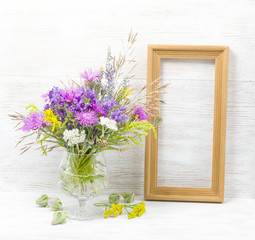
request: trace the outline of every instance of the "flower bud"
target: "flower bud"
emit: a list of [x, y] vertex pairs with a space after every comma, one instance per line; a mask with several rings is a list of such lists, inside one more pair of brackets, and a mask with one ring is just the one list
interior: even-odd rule
[[36, 201], [36, 204], [41, 207], [45, 207], [48, 206], [48, 199], [49, 199], [47, 195], [46, 194], [42, 194]]
[[126, 203], [131, 203], [135, 200], [135, 196], [134, 192], [126, 192], [121, 194], [124, 199]]
[[48, 206], [52, 209], [50, 210], [56, 211], [60, 210], [62, 206], [62, 203], [59, 198], [50, 198], [48, 201]]
[[64, 223], [66, 220], [67, 217], [68, 219], [67, 212], [62, 212], [56, 211], [58, 212], [54, 212], [53, 217], [51, 224], [51, 225], [55, 225]]
[[119, 194], [115, 193], [112, 193], [109, 197], [109, 202], [113, 204], [118, 204], [120, 200], [120, 198]]
[[159, 124], [162, 122], [162, 118], [158, 116], [156, 116], [154, 120], [154, 123], [158, 125]]
[[108, 141], [104, 139], [99, 139], [98, 142], [99, 146], [102, 147], [107, 147], [108, 145]]

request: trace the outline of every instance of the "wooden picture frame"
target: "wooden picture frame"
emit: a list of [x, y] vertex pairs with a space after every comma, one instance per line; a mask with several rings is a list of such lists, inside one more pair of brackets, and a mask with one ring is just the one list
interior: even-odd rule
[[[155, 84], [150, 84], [155, 80], [160, 78], [160, 58], [167, 58], [200, 59], [215, 59], [215, 79], [214, 102], [213, 142], [212, 163], [212, 173], [211, 188], [197, 188], [175, 187], [163, 187], [157, 186], [158, 164], [158, 139], [154, 138], [153, 134], [149, 134], [146, 138], [145, 155], [145, 175], [144, 198], [147, 200], [161, 200], [184, 201], [213, 202], [224, 202], [224, 187], [225, 165], [225, 149], [226, 127], [227, 93], [228, 69], [228, 60], [229, 48], [225, 46], [193, 46], [171, 45], [148, 45], [147, 80], [147, 94], [155, 90]], [[158, 93], [154, 95], [159, 98]]]

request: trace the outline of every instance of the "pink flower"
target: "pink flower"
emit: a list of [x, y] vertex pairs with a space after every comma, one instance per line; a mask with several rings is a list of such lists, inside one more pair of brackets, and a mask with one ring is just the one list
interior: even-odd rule
[[44, 114], [40, 112], [33, 112], [28, 116], [23, 119], [23, 121], [24, 125], [21, 128], [21, 130], [25, 132], [29, 132], [31, 130], [35, 130], [43, 128], [43, 124], [49, 125], [49, 123], [44, 120]]
[[92, 109], [98, 113], [102, 114], [105, 118], [107, 115], [103, 107], [99, 105], [95, 104], [93, 104], [92, 107]]
[[149, 116], [143, 108], [139, 107], [134, 110], [134, 114], [135, 118], [136, 116], [138, 117], [137, 121], [148, 120], [149, 118]]
[[101, 77], [101, 73], [97, 70], [93, 71], [92, 69], [89, 69], [80, 74], [80, 77], [84, 79], [88, 82], [88, 81], [92, 81], [97, 78]]
[[71, 89], [65, 90], [63, 92], [63, 97], [64, 101], [69, 102], [73, 102], [75, 97], [79, 95], [81, 92], [82, 91], [78, 88], [76, 88], [72, 86]]
[[84, 125], [85, 126], [89, 126], [98, 122], [99, 120], [99, 119], [96, 112], [92, 110], [88, 110], [90, 111], [87, 111], [79, 113], [76, 114], [76, 118], [80, 124]]

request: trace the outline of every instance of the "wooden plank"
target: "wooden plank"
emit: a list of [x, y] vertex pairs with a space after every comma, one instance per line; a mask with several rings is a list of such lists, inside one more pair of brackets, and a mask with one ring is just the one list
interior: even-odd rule
[[[57, 184], [58, 174], [58, 166], [61, 158], [62, 152], [57, 150], [46, 157], [42, 156], [39, 151], [32, 151], [20, 157], [18, 149], [14, 147], [21, 133], [13, 131], [14, 123], [10, 121], [7, 114], [16, 111], [23, 112], [25, 107], [32, 102], [42, 107], [43, 102], [40, 95], [48, 90], [50, 86], [57, 85], [58, 81], [53, 81], [53, 79], [64, 78], [51, 76], [45, 77], [36, 77], [6, 76], [0, 78], [1, 85], [0, 90], [0, 111], [1, 123], [3, 127], [1, 133], [1, 145], [4, 150], [0, 152], [0, 189], [4, 191], [36, 191], [40, 193], [50, 191], [60, 191]], [[254, 82], [243, 82], [229, 81], [226, 151], [225, 197], [254, 197], [255, 181], [253, 181], [254, 175], [254, 157], [255, 151], [254, 147], [255, 137], [255, 106], [251, 103], [255, 102], [255, 86]], [[136, 151], [140, 153], [139, 155], [131, 151], [122, 154], [121, 160], [118, 153], [111, 152], [106, 154], [107, 164], [110, 179], [109, 194], [113, 191], [135, 191], [136, 194], [143, 194], [144, 172], [144, 146], [136, 147]], [[201, 176], [205, 174], [202, 179], [195, 177], [186, 171], [185, 174], [180, 174], [178, 167], [188, 166], [189, 163], [187, 157], [179, 162], [177, 157], [176, 161], [169, 162], [167, 166], [163, 166], [169, 175], [164, 175], [160, 181], [168, 183], [174, 178], [178, 184], [186, 184], [188, 180], [193, 182], [193, 187], [201, 186], [201, 180], [206, 187], [208, 177], [206, 175], [209, 170], [206, 163], [201, 169], [197, 169], [196, 174]], [[186, 79], [169, 79], [170, 84], [169, 89], [171, 96], [166, 100], [167, 104], [171, 104], [172, 98], [177, 98], [180, 94], [181, 86], [185, 86], [182, 91], [189, 89], [196, 94], [201, 91], [201, 79]], [[189, 132], [189, 125], [187, 129], [170, 129], [162, 125], [169, 138], [163, 139], [159, 146], [159, 151], [164, 145], [174, 153], [180, 151], [179, 145], [171, 145], [171, 140], [180, 137], [179, 132]], [[189, 108], [180, 98], [179, 104], [177, 108], [168, 109], [167, 113], [170, 117], [177, 116], [182, 116], [182, 112]], [[201, 116], [206, 119], [208, 115], [204, 114], [212, 108], [209, 106], [205, 108], [200, 108], [201, 112], [194, 112], [192, 108], [189, 113], [192, 118], [199, 123], [203, 124], [197, 116]], [[146, 79], [135, 79], [132, 83], [137, 89], [146, 83]], [[193, 149], [193, 143], [188, 137], [186, 144], [188, 149]], [[205, 80], [209, 85], [203, 85], [203, 89], [210, 89], [211, 84], [211, 80]], [[208, 96], [208, 91], [202, 93], [200, 100], [202, 101]], [[203, 149], [211, 149], [207, 145]], [[207, 137], [206, 131], [204, 137]], [[190, 132], [191, 135], [195, 133]], [[203, 73], [203, 67], [201, 69]]]

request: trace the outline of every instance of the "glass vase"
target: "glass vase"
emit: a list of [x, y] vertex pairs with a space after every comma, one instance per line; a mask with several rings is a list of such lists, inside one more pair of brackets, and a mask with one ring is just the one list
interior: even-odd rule
[[99, 193], [106, 188], [107, 184], [106, 167], [104, 158], [102, 153], [92, 154], [80, 154], [65, 152], [62, 158], [60, 166], [59, 185], [63, 192], [72, 197], [76, 198], [78, 202], [77, 206], [73, 206], [65, 208], [70, 218], [76, 220], [88, 220], [96, 218], [99, 214], [101, 218], [103, 213], [99, 213], [99, 208], [93, 207], [87, 208], [87, 204], [88, 200]]

